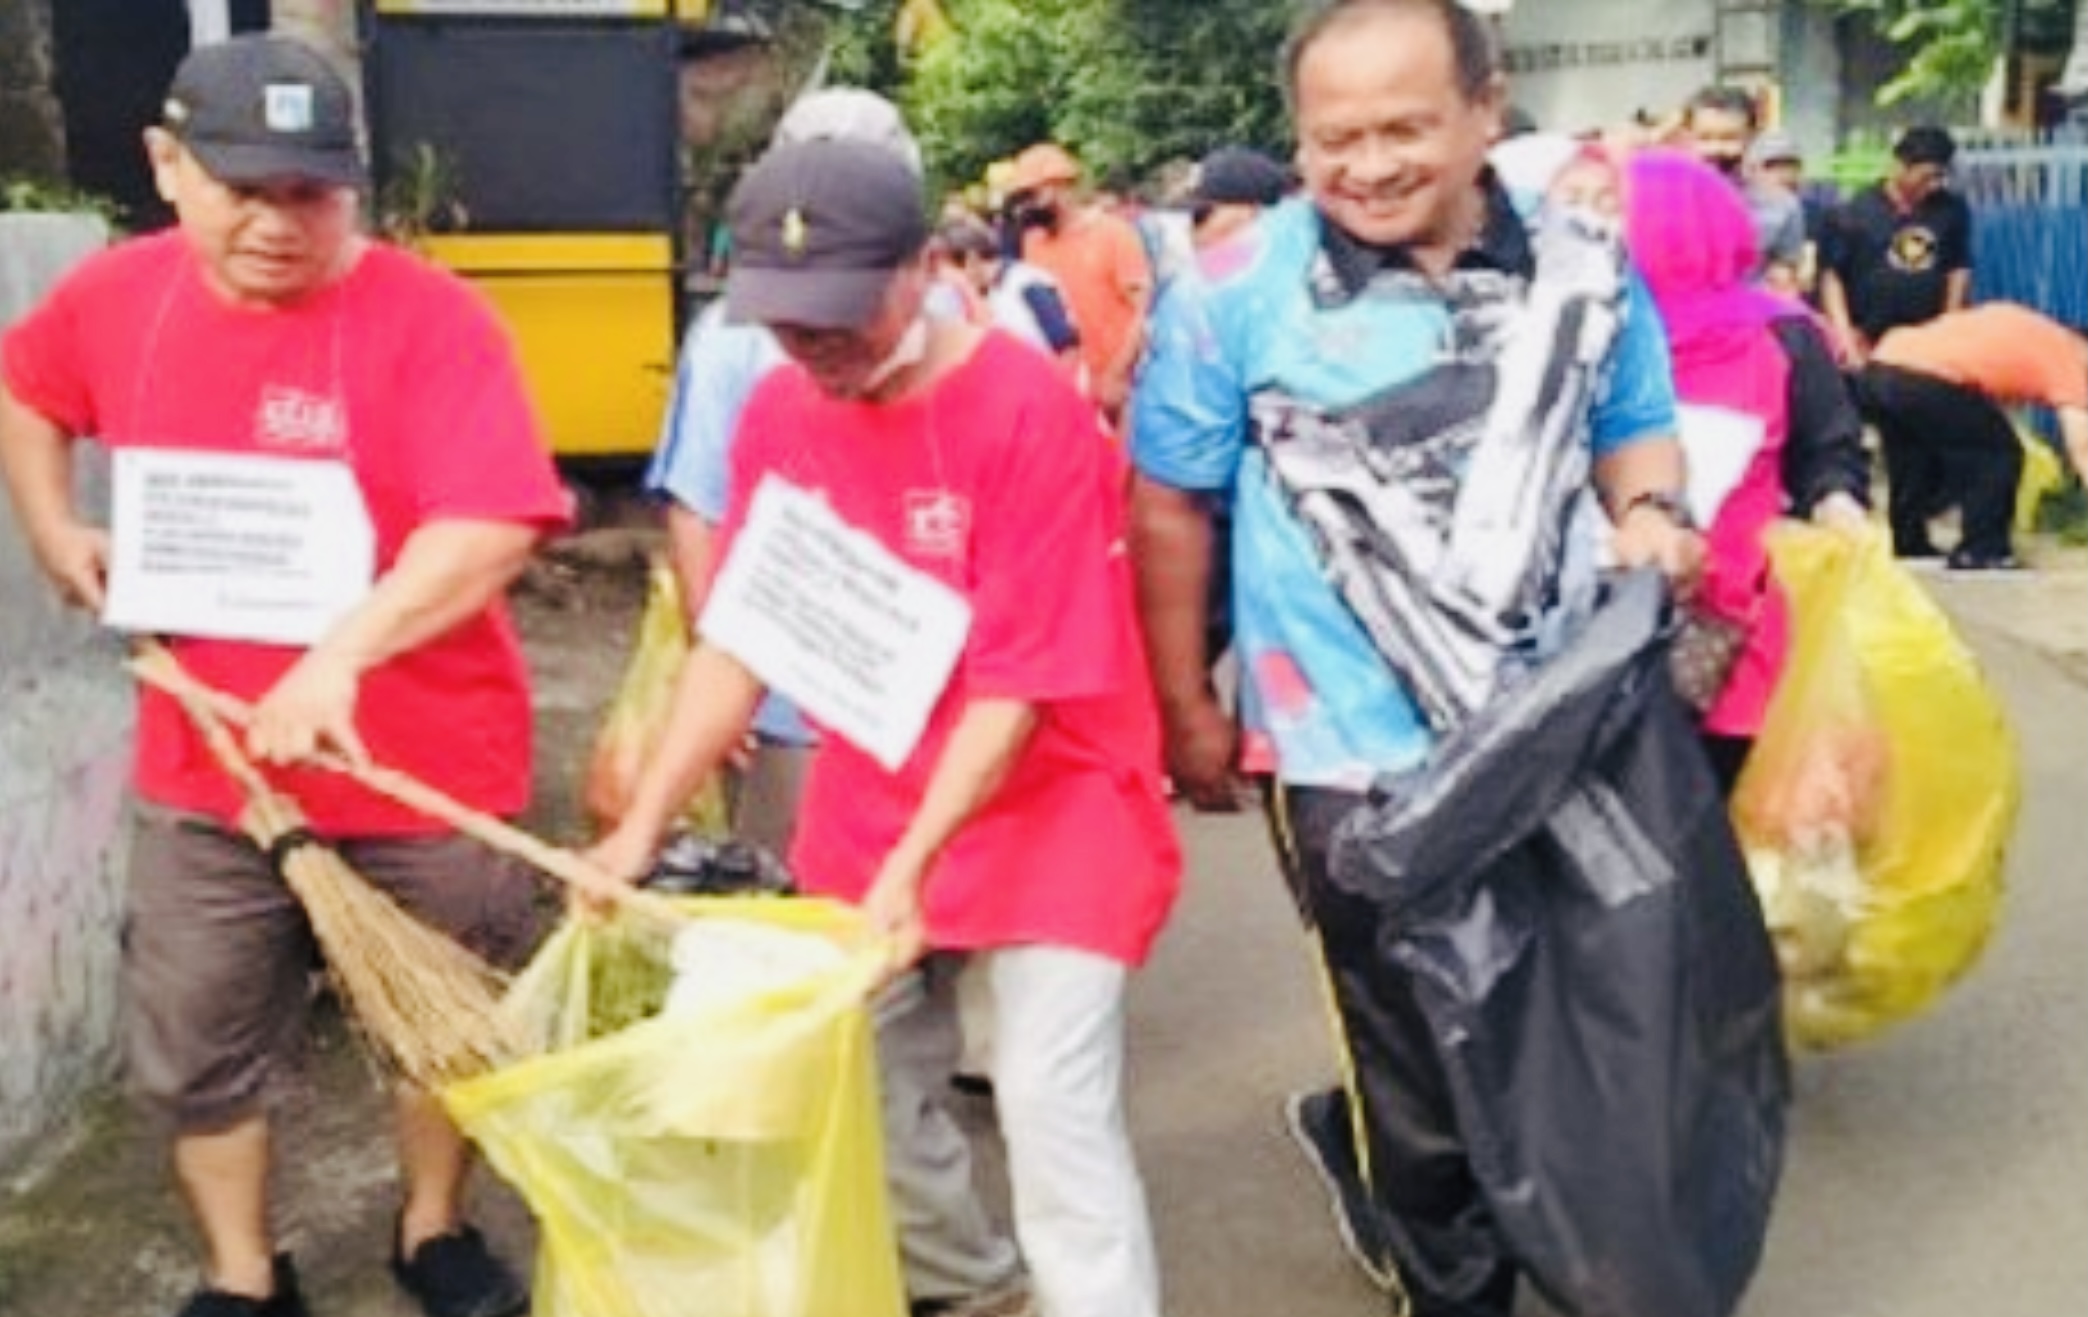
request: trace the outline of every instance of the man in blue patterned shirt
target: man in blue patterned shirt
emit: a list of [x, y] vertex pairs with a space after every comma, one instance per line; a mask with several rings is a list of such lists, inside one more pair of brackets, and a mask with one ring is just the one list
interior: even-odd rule
[[[1344, 1089], [1293, 1099], [1291, 1123], [1334, 1193], [1343, 1241], [1381, 1287], [1406, 1291], [1420, 1317], [1508, 1317], [1516, 1275], [1472, 1182], [1439, 1064], [1405, 973], [1379, 951], [1380, 910], [1328, 880], [1329, 841], [1375, 780], [1423, 766], [1437, 737], [1483, 707], [1502, 680], [1552, 654], [1593, 607], [1597, 563], [1660, 567], [1686, 591], [1704, 550], [1686, 515], [1671, 371], [1661, 325], [1616, 238], [1616, 203], [1599, 157], [1574, 157], [1542, 196], [1513, 196], [1485, 165], [1506, 101], [1483, 22], [1453, 0], [1336, 0], [1305, 22], [1288, 53], [1287, 74], [1307, 197], [1277, 207], [1168, 290], [1130, 413], [1141, 599], [1177, 786], [1201, 809], [1237, 808], [1239, 768], [1270, 776], [1269, 809], [1291, 887], [1323, 950], [1348, 1059]], [[1204, 624], [1218, 510], [1230, 510], [1241, 723], [1224, 713], [1207, 679]]]

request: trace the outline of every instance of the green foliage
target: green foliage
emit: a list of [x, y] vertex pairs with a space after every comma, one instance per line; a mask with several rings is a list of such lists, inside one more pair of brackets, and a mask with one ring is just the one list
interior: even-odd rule
[[113, 199], [64, 184], [26, 176], [0, 176], [0, 212], [33, 212], [88, 213], [99, 216], [112, 230], [121, 229], [122, 209]]
[[907, 111], [938, 184], [951, 187], [977, 179], [987, 165], [1039, 140], [1057, 140], [1079, 155], [1097, 178], [1141, 177], [1168, 160], [1197, 156], [1216, 145], [1242, 142], [1283, 154], [1288, 135], [1275, 61], [1295, 10], [1287, 0], [945, 0], [956, 35], [910, 57], [896, 47], [892, 34], [899, 0], [870, 0], [860, 12], [834, 23], [830, 78], [891, 94]]
[[458, 169], [454, 157], [424, 140], [412, 143], [384, 186], [374, 208], [377, 230], [391, 241], [412, 247], [431, 234], [460, 231], [469, 225], [469, 211], [459, 197]]
[[1879, 91], [1879, 102], [1885, 106], [1926, 98], [1962, 98], [1977, 94], [1987, 83], [2008, 42], [2012, 26], [2052, 27], [2076, 0], [2022, 0], [2014, 6], [2001, 0], [1818, 0], [1841, 13], [1867, 16], [1882, 36], [1908, 53], [1908, 61], [1900, 73]]

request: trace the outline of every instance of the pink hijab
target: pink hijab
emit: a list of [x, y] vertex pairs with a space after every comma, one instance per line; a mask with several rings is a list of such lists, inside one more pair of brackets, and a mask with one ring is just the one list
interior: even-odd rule
[[1752, 627], [1752, 635], [1726, 689], [1704, 718], [1709, 731], [1749, 737], [1757, 732], [1787, 648], [1787, 612], [1770, 576], [1763, 533], [1784, 508], [1781, 458], [1787, 432], [1789, 361], [1770, 331], [1775, 322], [1805, 315], [1802, 306], [1753, 285], [1760, 259], [1752, 219], [1732, 182], [1691, 156], [1659, 149], [1638, 154], [1630, 162], [1625, 196], [1629, 247], [1665, 324], [1673, 355], [1677, 392], [1683, 403], [1745, 414], [1761, 421], [1765, 438], [1708, 530], [1710, 561], [1698, 606]]

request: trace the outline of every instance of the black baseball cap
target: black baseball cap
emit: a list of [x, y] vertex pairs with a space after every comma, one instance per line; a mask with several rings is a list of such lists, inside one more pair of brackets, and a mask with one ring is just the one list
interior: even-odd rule
[[238, 185], [293, 179], [360, 187], [366, 176], [357, 138], [355, 101], [347, 84], [316, 51], [296, 40], [255, 33], [196, 48], [179, 64], [163, 108], [163, 122], [217, 181]]
[[1248, 148], [1229, 146], [1213, 150], [1199, 162], [1190, 196], [1192, 203], [1207, 205], [1238, 204], [1272, 206], [1283, 200], [1292, 186], [1289, 171], [1270, 156]]
[[733, 257], [726, 289], [729, 314], [734, 321], [841, 329], [859, 328], [874, 318], [895, 272], [917, 258], [927, 243], [929, 231], [920, 179], [899, 155], [879, 145], [842, 139], [818, 139], [773, 147], [743, 176], [728, 205]]

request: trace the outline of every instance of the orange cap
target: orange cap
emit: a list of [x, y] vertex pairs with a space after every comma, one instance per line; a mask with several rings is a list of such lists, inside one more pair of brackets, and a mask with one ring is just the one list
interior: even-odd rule
[[1080, 177], [1080, 167], [1072, 155], [1056, 144], [1047, 142], [1034, 145], [1024, 150], [1015, 158], [1013, 173], [1009, 186], [1011, 193], [1028, 191], [1053, 183], [1073, 184]]

